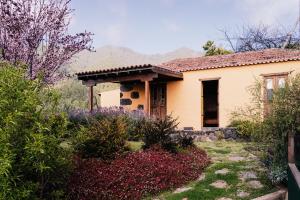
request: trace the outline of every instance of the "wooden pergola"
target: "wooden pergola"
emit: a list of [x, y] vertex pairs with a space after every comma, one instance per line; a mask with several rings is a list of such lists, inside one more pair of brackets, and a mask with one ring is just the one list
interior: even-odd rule
[[183, 78], [182, 73], [174, 71], [161, 67], [148, 64], [149, 65], [139, 65], [117, 68], [103, 70], [91, 71], [78, 73], [76, 74], [79, 80], [81, 80], [83, 84], [89, 87], [89, 109], [92, 113], [93, 109], [93, 87], [100, 83], [110, 82], [114, 83], [118, 83], [134, 81], [139, 81], [144, 82], [145, 88], [145, 113], [148, 114], [150, 113], [150, 81], [165, 81], [182, 80]]

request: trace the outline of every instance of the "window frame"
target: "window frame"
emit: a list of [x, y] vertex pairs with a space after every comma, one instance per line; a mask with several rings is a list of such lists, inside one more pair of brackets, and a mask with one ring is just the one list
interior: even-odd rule
[[[273, 101], [268, 99], [267, 88], [267, 81], [268, 79], [272, 79], [272, 86], [273, 92], [274, 93], [275, 90], [279, 89], [279, 80], [280, 78], [284, 78], [285, 82], [286, 83], [288, 79], [289, 72], [284, 72], [280, 73], [264, 74], [262, 74], [263, 78], [263, 98], [264, 110], [264, 114], [267, 115], [270, 111], [270, 103]], [[273, 95], [272, 93], [272, 97]]]

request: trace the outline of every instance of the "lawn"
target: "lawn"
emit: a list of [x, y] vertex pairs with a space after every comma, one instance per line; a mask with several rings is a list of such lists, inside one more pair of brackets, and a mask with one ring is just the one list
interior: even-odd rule
[[[190, 184], [175, 191], [164, 192], [159, 196], [154, 199], [180, 200], [184, 199], [193, 200], [205, 200], [225, 199], [252, 199], [275, 191], [276, 189], [267, 178], [265, 169], [261, 164], [257, 157], [245, 150], [247, 147], [252, 146], [252, 144], [232, 141], [220, 141], [216, 142], [205, 142], [197, 143], [198, 147], [205, 149], [211, 158], [213, 163], [206, 169], [199, 180]], [[225, 187], [223, 188], [217, 188], [210, 184], [215, 183], [219, 187]]]
[[138, 151], [142, 148], [143, 142], [135, 141], [127, 141], [127, 144], [130, 150], [134, 152], [134, 151]]

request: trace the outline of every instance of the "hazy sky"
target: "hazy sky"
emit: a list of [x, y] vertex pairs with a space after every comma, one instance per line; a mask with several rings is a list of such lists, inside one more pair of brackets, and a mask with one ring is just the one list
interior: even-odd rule
[[148, 54], [168, 52], [181, 47], [187, 47], [198, 51], [202, 50], [202, 45], [208, 40], [214, 40], [220, 44], [224, 43], [223, 36], [220, 30], [225, 29], [233, 32], [244, 24], [258, 24], [260, 23], [291, 27], [295, 24], [299, 12], [298, 0], [72, 0], [72, 6], [75, 10], [70, 30], [72, 33], [87, 30], [94, 33], [94, 45], [96, 48], [105, 45], [114, 45], [127, 47], [139, 52]]

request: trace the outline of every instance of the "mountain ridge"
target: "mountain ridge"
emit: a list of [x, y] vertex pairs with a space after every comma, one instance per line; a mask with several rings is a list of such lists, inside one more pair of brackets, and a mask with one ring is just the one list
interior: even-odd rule
[[175, 59], [181, 58], [196, 57], [203, 56], [202, 52], [195, 51], [186, 47], [182, 47], [166, 53], [150, 54], [143, 54], [126, 47], [114, 46], [107, 45], [102, 47], [97, 48], [95, 52], [83, 51], [73, 58], [71, 62], [67, 67], [70, 73], [75, 73], [83, 71], [93, 70], [106, 69], [125, 66], [145, 64], [158, 64], [169, 61]]

